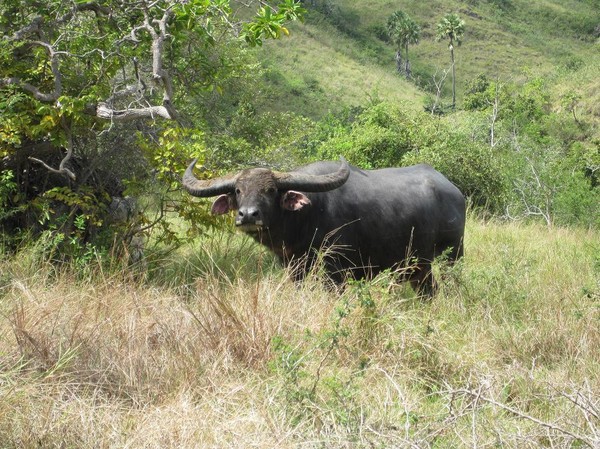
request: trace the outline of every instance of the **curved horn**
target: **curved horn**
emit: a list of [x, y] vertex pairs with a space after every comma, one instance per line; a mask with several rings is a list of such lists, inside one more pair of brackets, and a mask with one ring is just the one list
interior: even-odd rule
[[236, 176], [229, 175], [223, 177], [206, 180], [200, 180], [195, 177], [193, 173], [193, 169], [197, 161], [197, 158], [190, 163], [185, 172], [182, 179], [183, 186], [191, 195], [199, 197], [209, 197], [231, 192], [235, 189]]
[[349, 166], [344, 157], [340, 156], [340, 161], [341, 165], [337, 171], [329, 174], [319, 175], [314, 175], [297, 172], [283, 173], [279, 173], [275, 174], [277, 186], [282, 190], [295, 190], [307, 192], [324, 192], [338, 188], [346, 182], [349, 176], [350, 172]]

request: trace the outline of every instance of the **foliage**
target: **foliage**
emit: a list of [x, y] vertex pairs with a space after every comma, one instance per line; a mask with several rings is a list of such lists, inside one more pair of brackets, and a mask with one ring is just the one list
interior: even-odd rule
[[576, 122], [568, 110], [560, 115], [549, 110], [546, 90], [541, 80], [533, 79], [521, 85], [491, 81], [481, 75], [472, 83], [464, 103], [473, 110], [468, 114], [437, 117], [429, 114], [409, 112], [405, 108], [383, 103], [377, 103], [356, 112], [355, 116], [344, 121], [332, 121], [320, 130], [321, 137], [315, 137], [318, 159], [333, 159], [343, 155], [352, 163], [366, 169], [427, 163], [442, 172], [470, 198], [472, 204], [490, 213], [514, 219], [539, 218], [549, 224], [598, 226], [598, 147], [586, 142], [586, 129]]
[[486, 75], [482, 73], [477, 75], [474, 79], [468, 82], [466, 87], [464, 100], [463, 101], [463, 108], [468, 111], [483, 110], [488, 109], [494, 97], [495, 92], [494, 89], [494, 83], [490, 81]]
[[380, 103], [363, 110], [348, 130], [340, 129], [318, 149], [320, 157], [334, 160], [339, 154], [343, 155], [352, 163], [366, 169], [407, 165], [418, 163], [428, 163], [443, 173], [479, 206], [487, 207], [492, 211], [499, 212], [503, 209], [507, 195], [506, 174], [502, 167], [505, 162], [482, 144], [473, 142], [468, 132], [455, 127], [425, 113], [410, 113], [403, 109], [386, 103]]
[[598, 227], [600, 223], [598, 219], [600, 211], [600, 189], [593, 185], [592, 178], [586, 175], [586, 168], [585, 150], [580, 146], [574, 146], [567, 154], [556, 147], [539, 150], [534, 146], [522, 146], [519, 153], [514, 154], [511, 167], [514, 173], [511, 177], [513, 185], [511, 207], [506, 211], [510, 217], [538, 217], [548, 224], [567, 225], [578, 224], [588, 227]]
[[285, 28], [284, 24], [290, 21], [302, 19], [306, 11], [300, 4], [294, 0], [283, 0], [278, 7], [278, 11], [274, 12], [272, 8], [268, 5], [261, 7], [253, 21], [244, 25], [244, 36], [247, 42], [252, 45], [262, 45], [262, 39], [267, 38], [276, 39], [280, 38], [282, 34], [289, 35], [289, 31]]
[[228, 124], [221, 132], [213, 132], [207, 139], [208, 145], [213, 149], [206, 163], [213, 166], [234, 168], [252, 166], [269, 166], [283, 169], [292, 168], [306, 161], [307, 157], [302, 147], [307, 137], [315, 127], [315, 123], [310, 120], [292, 113], [258, 112], [250, 102], [242, 102]]
[[462, 37], [465, 31], [465, 23], [456, 13], [449, 13], [444, 16], [436, 26], [436, 39], [439, 40], [449, 39], [449, 50], [455, 45], [460, 46], [462, 42]]
[[[67, 3], [53, 0], [48, 2], [4, 2], [0, 7], [0, 27], [5, 37], [0, 44], [0, 142], [1, 170], [15, 173], [16, 195], [11, 195], [9, 207], [16, 212], [0, 223], [4, 232], [13, 233], [28, 229], [35, 231], [62, 225], [60, 215], [51, 214], [41, 219], [39, 213], [54, 206], [38, 207], [45, 191], [67, 189], [81, 196], [92, 192], [95, 197], [123, 197], [127, 180], [165, 183], [165, 191], [173, 190], [186, 158], [200, 145], [199, 137], [208, 126], [206, 109], [200, 115], [195, 105], [208, 91], [220, 93], [231, 78], [243, 78], [239, 73], [250, 67], [248, 59], [244, 59], [232, 20], [234, 16], [228, 0], [168, 0], [128, 3], [112, 2]], [[294, 0], [285, 0], [277, 6], [264, 5], [245, 25], [247, 39], [253, 46], [286, 33], [285, 23], [302, 18], [304, 9]], [[167, 130], [160, 119], [171, 121], [170, 127], [194, 130], [197, 138], [188, 152], [183, 144], [191, 141], [190, 132]], [[145, 153], [145, 163], [137, 163], [144, 157], [140, 147], [156, 149], [154, 154]], [[95, 226], [109, 226], [104, 216], [93, 222]], [[146, 171], [149, 165], [157, 169], [153, 182]], [[71, 208], [63, 199], [46, 197], [47, 202], [60, 202]], [[123, 166], [134, 167], [124, 176]], [[78, 212], [70, 211], [67, 222]], [[163, 198], [158, 207], [168, 203]], [[51, 224], [48, 217], [59, 221]]]
[[14, 180], [14, 175], [11, 171], [7, 170], [0, 173], [0, 221], [5, 219], [17, 212], [9, 208], [10, 197], [16, 194], [17, 189], [17, 185]]
[[[542, 79], [532, 78], [520, 85], [514, 82], [490, 81], [485, 75], [480, 75], [471, 83], [464, 102], [466, 109], [479, 112], [488, 122], [480, 122], [480, 139], [488, 141], [500, 158], [504, 159], [503, 170], [511, 185], [507, 211], [509, 217], [538, 216], [548, 224], [555, 223], [563, 225], [577, 223], [587, 226], [597, 226], [598, 191], [594, 176], [598, 166], [598, 149], [591, 137], [592, 129], [573, 112], [577, 102], [577, 95], [571, 92], [567, 93], [567, 106], [563, 111], [553, 112], [550, 107], [550, 98], [546, 84]], [[494, 134], [491, 142], [490, 133], [493, 129]]]
[[330, 137], [318, 149], [318, 157], [335, 160], [342, 154], [352, 163], [364, 168], [369, 169], [398, 165], [403, 155], [415, 147], [414, 136], [417, 126], [415, 117], [400, 108], [396, 108], [386, 103], [379, 103], [363, 110], [359, 114], [349, 128], [337, 128]]
[[508, 163], [488, 147], [479, 143], [473, 142], [463, 130], [452, 130], [441, 125], [430, 123], [423, 131], [435, 132], [442, 135], [425, 146], [421, 146], [416, 150], [406, 155], [401, 162], [406, 165], [418, 163], [426, 163], [431, 165], [450, 179], [471, 200], [472, 204], [493, 213], [501, 213], [506, 203], [508, 193], [506, 165]]
[[303, 349], [291, 345], [279, 334], [272, 339], [273, 356], [269, 362], [270, 369], [281, 379], [283, 401], [287, 417], [292, 423], [297, 424], [307, 419], [332, 420], [341, 424], [350, 429], [357, 430], [360, 420], [360, 406], [358, 399], [361, 383], [367, 364], [366, 360], [359, 358], [355, 367], [331, 367], [338, 356], [353, 344], [354, 320], [367, 324], [359, 332], [366, 332], [376, 326], [374, 315], [376, 307], [370, 296], [369, 288], [364, 282], [353, 286], [348, 293], [338, 300], [329, 322], [317, 333], [307, 332], [304, 336]]

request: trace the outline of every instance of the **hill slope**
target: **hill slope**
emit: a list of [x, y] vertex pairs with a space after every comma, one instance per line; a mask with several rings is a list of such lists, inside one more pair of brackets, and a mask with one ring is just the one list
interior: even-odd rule
[[[465, 32], [462, 45], [456, 49], [457, 91], [459, 103], [467, 83], [480, 73], [503, 80], [518, 80], [528, 76], [542, 76], [555, 86], [574, 84], [582, 98], [582, 109], [597, 114], [599, 89], [596, 75], [600, 66], [599, 43], [600, 8], [597, 1], [583, 0], [529, 2], [522, 0], [461, 1], [438, 1], [424, 2], [412, 0], [388, 1], [313, 0], [305, 2], [308, 12], [305, 24], [293, 25], [291, 38], [265, 43], [258, 56], [271, 67], [269, 76], [279, 108], [294, 111], [316, 118], [345, 106], [362, 104], [375, 97], [393, 101], [405, 101], [415, 108], [421, 108], [427, 90], [431, 88], [433, 75], [451, 67], [446, 42], [435, 42], [435, 27], [444, 14], [456, 11], [465, 22]], [[421, 42], [410, 48], [413, 79], [410, 83], [395, 72], [394, 48], [382, 40], [387, 19], [396, 10], [404, 10], [422, 27]], [[444, 93], [449, 94], [450, 83], [448, 78]], [[553, 90], [558, 94], [567, 88], [557, 87]]]

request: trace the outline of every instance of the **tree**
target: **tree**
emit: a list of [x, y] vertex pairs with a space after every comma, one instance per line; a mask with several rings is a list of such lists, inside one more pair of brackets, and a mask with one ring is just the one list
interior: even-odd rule
[[414, 44], [418, 44], [420, 36], [420, 28], [418, 24], [403, 11], [397, 11], [389, 17], [387, 24], [387, 29], [388, 35], [396, 47], [396, 58], [398, 71], [401, 72], [401, 63], [402, 59], [401, 52], [405, 50], [404, 71], [406, 78], [410, 78], [411, 71], [409, 57], [409, 45]]
[[437, 25], [436, 36], [436, 40], [449, 39], [449, 48], [451, 57], [452, 77], [452, 107], [454, 110], [456, 103], [456, 87], [455, 68], [454, 47], [455, 45], [459, 46], [461, 43], [461, 39], [464, 32], [464, 22], [456, 13], [452, 13], [445, 15]]
[[[132, 167], [141, 159], [144, 146], [139, 144], [139, 139], [151, 142], [166, 142], [159, 154], [148, 156], [146, 166], [156, 164], [159, 170], [177, 171], [194, 152], [196, 156], [202, 147], [191, 137], [201, 135], [201, 124], [186, 114], [198, 93], [208, 90], [220, 91], [225, 80], [242, 69], [222, 54], [215, 55], [214, 48], [222, 41], [246, 42], [251, 45], [260, 45], [263, 40], [287, 35], [286, 22], [302, 18], [304, 11], [295, 0], [282, 0], [277, 7], [260, 0], [256, 15], [245, 23], [237, 23], [227, 0], [142, 0], [134, 2], [125, 0], [69, 1], [6, 0], [0, 3], [0, 30], [4, 37], [0, 43], [0, 174], [12, 172], [17, 194], [11, 196], [11, 207], [27, 206], [31, 216], [43, 196], [67, 201], [69, 222], [85, 211], [84, 202], [91, 194], [98, 203], [108, 195], [121, 194], [113, 169]], [[94, 183], [102, 171], [109, 174], [102, 183]], [[176, 139], [192, 139], [190, 145], [177, 145]], [[40, 220], [30, 220], [12, 227], [22, 228]], [[175, 128], [188, 128], [188, 132], [165, 132]], [[60, 194], [48, 192], [57, 187], [61, 189]], [[175, 154], [173, 148], [184, 153]]]

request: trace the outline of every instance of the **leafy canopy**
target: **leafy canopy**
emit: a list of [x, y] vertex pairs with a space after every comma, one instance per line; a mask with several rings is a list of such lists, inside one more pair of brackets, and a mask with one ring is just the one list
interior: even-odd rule
[[397, 11], [389, 17], [387, 24], [387, 29], [388, 35], [392, 41], [397, 46], [398, 50], [406, 48], [409, 44], [418, 44], [420, 37], [420, 27], [412, 18], [402, 11]]
[[[279, 4], [258, 3], [256, 14], [244, 23], [238, 22], [228, 0], [106, 0], [65, 2], [61, 0], [6, 0], [0, 3], [0, 30], [4, 37], [0, 42], [0, 172], [13, 172], [16, 193], [5, 206], [17, 210], [23, 206], [30, 209], [23, 221], [7, 225], [0, 221], [0, 229], [24, 229], [36, 224], [35, 201], [53, 188], [67, 189], [80, 199], [67, 201], [54, 195], [53, 206], [59, 200], [67, 209], [68, 218], [78, 216], [84, 205], [84, 191], [101, 198], [111, 195], [123, 195], [125, 180], [144, 177], [155, 167], [159, 180], [166, 181], [166, 190], [173, 189], [173, 179], [178, 176], [185, 161], [204, 153], [202, 116], [196, 112], [204, 92], [222, 93], [231, 77], [242, 78], [248, 69], [232, 48], [241, 44], [261, 45], [264, 39], [274, 39], [287, 34], [286, 21], [301, 19], [305, 11], [296, 0], [282, 0]], [[188, 130], [168, 133], [168, 128], [180, 128]], [[148, 148], [154, 148], [157, 154], [148, 154]]]
[[460, 46], [462, 37], [465, 30], [465, 22], [455, 13], [449, 13], [444, 16], [437, 25], [436, 30], [436, 39], [438, 40], [449, 39], [449, 47], [452, 48], [454, 44]]

